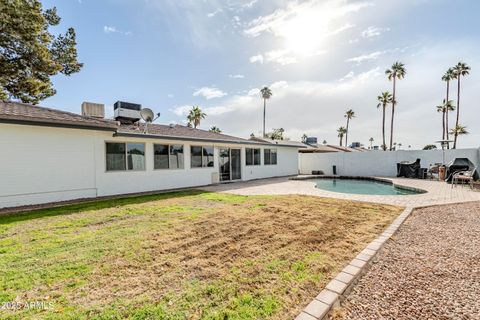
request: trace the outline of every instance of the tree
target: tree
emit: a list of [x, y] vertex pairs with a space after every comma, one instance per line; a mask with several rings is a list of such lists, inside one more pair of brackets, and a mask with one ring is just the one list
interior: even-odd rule
[[55, 36], [49, 32], [49, 28], [59, 25], [61, 19], [57, 14], [57, 8], [43, 9], [39, 0], [2, 0], [0, 6], [0, 100], [5, 101], [17, 99], [23, 102], [35, 104], [48, 97], [53, 96], [56, 92], [50, 78], [59, 73], [69, 76], [74, 73], [79, 72], [83, 65], [77, 61], [76, 39], [75, 29], [71, 28], [67, 29], [66, 33]]
[[343, 144], [343, 138], [346, 133], [347, 132], [345, 127], [339, 127], [341, 128], [337, 129], [338, 136], [340, 139], [340, 146], [344, 145]]
[[[442, 77], [442, 80], [446, 82], [446, 97], [443, 101], [450, 101], [449, 99], [449, 95], [450, 81], [454, 79], [455, 79], [455, 73], [453, 68], [449, 68], [446, 72]], [[454, 109], [453, 104], [453, 100], [452, 102], [452, 107], [453, 109], [449, 110], [448, 108], [445, 112], [445, 136], [446, 140], [449, 140], [449, 111], [453, 111]], [[450, 143], [448, 141], [447, 145], [447, 149], [451, 148], [450, 147]]]
[[268, 133], [267, 133], [265, 137], [274, 140], [284, 140], [284, 138], [283, 134], [285, 130], [282, 128], [277, 128], [279, 129], [274, 128], [272, 132]]
[[[448, 135], [447, 128], [448, 130], [447, 118], [448, 120], [447, 114], [449, 111], [453, 111], [455, 108], [453, 104], [453, 101], [447, 101], [444, 99], [442, 103], [442, 104], [437, 106], [437, 112], [441, 112], [442, 114], [442, 125], [443, 129], [442, 134], [442, 140], [448, 139]], [[444, 147], [442, 143], [442, 145], [442, 150]]]
[[436, 145], [430, 144], [426, 145], [423, 149], [424, 150], [433, 150], [437, 149]]
[[378, 102], [377, 108], [382, 107], [382, 137], [383, 141], [382, 148], [385, 152], [386, 151], [385, 130], [385, 125], [386, 107], [393, 102], [393, 96], [387, 90], [386, 92], [382, 92], [377, 98]]
[[213, 126], [208, 130], [211, 132], [216, 133], [220, 133], [222, 132], [221, 129], [215, 126]]
[[396, 62], [392, 65], [391, 69], [386, 69], [385, 73], [387, 76], [388, 80], [392, 81], [393, 79], [393, 84], [392, 107], [391, 125], [390, 144], [390, 150], [392, 150], [393, 139], [394, 125], [394, 121], [395, 105], [397, 104], [396, 95], [396, 81], [397, 79], [401, 80], [405, 77], [406, 71], [404, 64], [400, 62]]
[[323, 140], [322, 144], [325, 145], [327, 145], [327, 141], [325, 140]]
[[266, 100], [270, 99], [272, 95], [273, 95], [271, 90], [267, 87], [263, 87], [260, 92], [264, 102], [263, 117], [263, 137], [266, 137], [265, 128], [266, 109]]
[[200, 125], [202, 119], [205, 119], [206, 115], [207, 117], [206, 113], [202, 112], [202, 110], [197, 106], [193, 106], [189, 113], [187, 117], [188, 123], [191, 128], [192, 124], [195, 129]]
[[370, 149], [373, 149], [373, 145], [374, 139], [372, 136], [369, 140], [370, 144]]
[[400, 148], [401, 148], [403, 144], [402, 143], [398, 143], [398, 150], [400, 150]]
[[455, 136], [455, 139], [453, 149], [457, 149], [456, 148], [457, 137], [461, 135], [465, 135], [469, 133], [466, 129], [466, 126], [458, 125], [455, 126], [455, 127], [450, 130], [450, 133]]
[[[466, 63], [460, 62], [453, 68], [455, 77], [457, 80], [457, 100], [456, 117], [456, 121], [455, 128], [453, 129], [457, 128], [457, 129], [462, 126], [459, 125], [460, 103], [460, 99], [461, 77], [469, 74], [470, 68]], [[457, 139], [457, 138], [460, 133], [456, 133], [454, 136], [454, 142], [453, 149], [456, 149]], [[458, 130], [454, 130], [452, 131], [454, 132], [458, 132]]]
[[354, 118], [355, 116], [355, 112], [351, 109], [347, 111], [346, 112], [344, 116], [347, 120], [346, 127], [345, 140], [345, 144], [348, 148], [348, 139], [349, 123], [350, 119]]

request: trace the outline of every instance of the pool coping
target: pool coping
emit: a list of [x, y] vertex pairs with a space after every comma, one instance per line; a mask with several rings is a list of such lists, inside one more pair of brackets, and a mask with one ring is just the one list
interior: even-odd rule
[[[417, 188], [396, 183], [388, 178], [381, 178], [369, 176], [350, 176], [328, 175], [309, 175], [307, 176], [298, 176], [290, 178], [290, 180], [295, 180], [300, 181], [304, 180], [321, 179], [328, 179], [351, 180], [355, 180], [372, 181], [379, 182], [391, 185], [397, 188], [415, 192], [418, 194], [425, 194], [429, 192], [423, 189]], [[330, 192], [335, 192], [334, 190]]]
[[384, 245], [398, 230], [403, 223], [411, 214], [415, 208], [413, 207], [407, 207], [383, 232], [366, 246], [355, 258], [351, 260], [349, 264], [340, 271], [325, 287], [303, 310], [294, 320], [322, 320], [327, 319], [328, 314], [339, 304], [352, 289], [358, 280], [367, 272], [371, 265], [374, 257], [381, 251]]

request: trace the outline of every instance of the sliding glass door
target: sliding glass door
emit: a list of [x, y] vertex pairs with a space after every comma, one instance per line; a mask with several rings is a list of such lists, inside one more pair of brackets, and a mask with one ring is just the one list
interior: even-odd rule
[[241, 149], [219, 148], [219, 163], [220, 177], [220, 181], [228, 181], [237, 180], [241, 179]]

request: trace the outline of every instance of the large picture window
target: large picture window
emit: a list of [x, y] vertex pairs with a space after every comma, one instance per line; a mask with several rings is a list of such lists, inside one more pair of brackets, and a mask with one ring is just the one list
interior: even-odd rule
[[249, 166], [256, 165], [260, 165], [260, 149], [248, 148], [246, 148], [246, 165]]
[[275, 149], [264, 149], [264, 164], [267, 165], [276, 165], [277, 163], [277, 150]]
[[154, 169], [184, 169], [184, 158], [183, 145], [168, 145], [154, 144]]
[[214, 165], [214, 149], [213, 147], [203, 146], [191, 146], [191, 167], [194, 168], [209, 167], [213, 167]]
[[145, 144], [139, 143], [106, 143], [106, 170], [108, 171], [145, 170]]

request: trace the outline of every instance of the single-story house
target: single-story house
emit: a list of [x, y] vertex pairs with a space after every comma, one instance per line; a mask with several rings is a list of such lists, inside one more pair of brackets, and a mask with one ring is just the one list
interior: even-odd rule
[[0, 208], [46, 203], [77, 199], [201, 186], [225, 182], [240, 181], [298, 174], [298, 145], [255, 141], [178, 125], [146, 124], [140, 120], [140, 105], [124, 104], [115, 105], [115, 119], [104, 119], [104, 105], [86, 103], [82, 104], [82, 115], [53, 109], [14, 102], [0, 102], [0, 148], [2, 152], [0, 159]]

